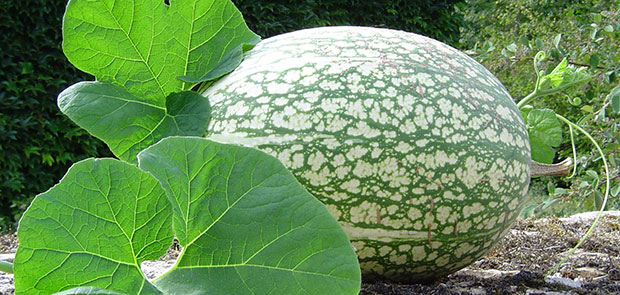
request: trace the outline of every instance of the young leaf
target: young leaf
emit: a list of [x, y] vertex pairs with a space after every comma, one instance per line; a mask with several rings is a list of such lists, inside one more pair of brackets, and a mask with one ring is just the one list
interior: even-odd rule
[[289, 171], [275, 158], [257, 150], [249, 148], [217, 143], [203, 138], [181, 137], [169, 137], [141, 152], [138, 156], [140, 168], [152, 173], [161, 183], [173, 204], [174, 215], [173, 228], [183, 250], [176, 264], [170, 272], [155, 281], [156, 287], [168, 294], [358, 294], [360, 286], [360, 271], [357, 259], [345, 233], [323, 205], [303, 188]]
[[17, 235], [20, 243], [15, 258], [14, 268], [16, 294], [49, 294], [80, 286], [90, 286], [130, 294], [161, 294], [145, 277], [140, 268], [140, 263], [146, 260], [154, 260], [165, 253], [172, 241], [170, 205], [163, 190], [155, 178], [130, 164], [113, 159], [87, 159], [73, 165], [59, 183], [48, 191], [37, 196], [26, 211], [20, 221]]
[[218, 73], [230, 72], [239, 64], [229, 63], [224, 68], [218, 67], [223, 58], [242, 55], [242, 44], [256, 44], [260, 38], [248, 29], [240, 13], [229, 0], [208, 0], [170, 1], [170, 5], [166, 5], [163, 0], [126, 1], [104, 0], [69, 0], [63, 22], [63, 48], [66, 56], [76, 67], [95, 76], [99, 81], [111, 83], [125, 88], [132, 94], [157, 106], [164, 106], [166, 97], [173, 92], [188, 90], [195, 84], [182, 81], [176, 77], [185, 76], [197, 79], [218, 68]]
[[542, 163], [552, 163], [555, 153], [553, 147], [560, 145], [562, 141], [562, 129], [560, 123], [556, 117], [554, 111], [549, 109], [534, 109], [528, 113], [526, 122], [532, 150], [532, 159]]
[[108, 83], [98, 82], [80, 82], [64, 90], [58, 97], [58, 105], [61, 111], [80, 126], [96, 137], [104, 141], [119, 159], [133, 163], [137, 162], [136, 155], [143, 149], [168, 136], [177, 135], [201, 136], [205, 133], [210, 115], [210, 108], [208, 100], [204, 97], [194, 92], [186, 91], [170, 94], [166, 99], [165, 108], [158, 106], [133, 95], [122, 88]]
[[617, 86], [613, 88], [608, 96], [608, 98], [612, 106], [612, 108], [616, 113], [620, 113], [620, 85]]
[[567, 61], [565, 57], [552, 71], [552, 72], [542, 77], [542, 81], [543, 87], [549, 86], [549, 87], [553, 88], [557, 87], [562, 84], [563, 79], [564, 81], [564, 76], [567, 71]]

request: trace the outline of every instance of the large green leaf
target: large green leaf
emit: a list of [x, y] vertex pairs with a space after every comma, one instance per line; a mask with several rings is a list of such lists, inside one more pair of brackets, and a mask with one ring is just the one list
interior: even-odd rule
[[[161, 294], [146, 278], [140, 270], [140, 263], [146, 260], [153, 260], [164, 254], [172, 241], [170, 205], [164, 191], [154, 177], [130, 164], [112, 159], [87, 159], [73, 165], [59, 184], [36, 197], [20, 221], [18, 231], [19, 246], [14, 262], [16, 294], [49, 294], [79, 286], [91, 286], [129, 294]], [[98, 289], [88, 287], [92, 292]]]
[[174, 212], [173, 227], [181, 245], [184, 249], [173, 269], [155, 282], [156, 287], [169, 294], [358, 294], [360, 286], [360, 271], [356, 256], [344, 232], [322, 204], [306, 191], [277, 159], [255, 149], [216, 143], [202, 138], [173, 137], [165, 139], [138, 154], [140, 168], [150, 172], [159, 180], [172, 202]]
[[562, 127], [553, 110], [547, 109], [534, 109], [528, 112], [526, 120], [532, 151], [532, 159], [542, 163], [552, 163], [555, 156], [555, 150], [552, 148], [559, 146], [562, 141]]
[[135, 164], [138, 152], [158, 141], [168, 136], [177, 135], [200, 136], [205, 133], [210, 115], [210, 108], [208, 100], [204, 97], [192, 91], [185, 91], [170, 94], [167, 98], [165, 108], [153, 104], [137, 97], [122, 88], [108, 83], [98, 82], [80, 82], [64, 90], [58, 97], [58, 105], [62, 112], [83, 128], [106, 143], [112, 152], [121, 159]]
[[71, 289], [60, 292], [55, 293], [52, 295], [129, 295], [125, 293], [120, 293], [113, 291], [98, 288], [94, 287], [77, 287]]
[[[114, 84], [125, 88], [134, 95], [159, 106], [165, 106], [165, 99], [170, 93], [190, 89], [198, 78], [205, 77], [212, 79], [217, 78], [207, 74], [215, 70], [220, 75], [232, 71], [240, 61], [244, 44], [256, 44], [260, 38], [248, 29], [240, 13], [229, 0], [194, 0], [182, 1], [170, 0], [168, 5], [162, 0], [123, 1], [110, 0], [69, 0], [63, 22], [63, 48], [66, 56], [77, 68], [96, 76], [97, 80]], [[193, 82], [185, 82], [177, 78], [181, 76]], [[223, 68], [217, 65], [221, 63], [228, 64]], [[236, 64], [229, 61], [235, 60]]]

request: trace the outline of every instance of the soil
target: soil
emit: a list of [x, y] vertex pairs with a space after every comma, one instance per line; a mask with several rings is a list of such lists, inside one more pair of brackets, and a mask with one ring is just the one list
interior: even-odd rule
[[[586, 232], [596, 213], [592, 212], [579, 214], [566, 218], [553, 218], [518, 220], [508, 235], [492, 250], [484, 257], [467, 268], [433, 283], [425, 284], [411, 284], [405, 285], [391, 282], [363, 283], [360, 295], [399, 295], [422, 294], [452, 295], [515, 294], [540, 295], [583, 294], [620, 294], [620, 211], [610, 211], [605, 214], [590, 237], [551, 277], [545, 277], [545, 273], [561, 260]], [[153, 278], [162, 273], [173, 264], [177, 251], [172, 249], [160, 261], [145, 263], [141, 266], [148, 277]], [[0, 236], [0, 253], [14, 253], [17, 245], [17, 240], [14, 234]], [[13, 294], [13, 277], [0, 272], [0, 294]], [[12, 255], [1, 255], [0, 259], [11, 260]]]

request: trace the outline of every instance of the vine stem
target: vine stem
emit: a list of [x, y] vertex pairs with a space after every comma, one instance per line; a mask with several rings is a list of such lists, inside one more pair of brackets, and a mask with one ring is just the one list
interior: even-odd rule
[[606, 182], [606, 187], [603, 202], [599, 211], [591, 226], [590, 226], [588, 230], [581, 238], [575, 246], [563, 257], [561, 261], [556, 264], [551, 270], [547, 272], [546, 276], [550, 276], [558, 270], [560, 266], [568, 260], [568, 259], [580, 246], [589, 236], [600, 219], [605, 208], [607, 203], [610, 189], [610, 174], [608, 164], [604, 154], [600, 146], [588, 132], [579, 126], [573, 123], [567, 119], [560, 115], [556, 114], [557, 118], [585, 135], [594, 145], [600, 155], [604, 165], [605, 170]]
[[0, 272], [4, 272], [6, 273], [13, 274], [13, 264], [9, 262], [5, 261], [0, 261]]
[[540, 83], [539, 78], [536, 83], [535, 90], [526, 96], [517, 103], [517, 107], [520, 109], [528, 103], [538, 97], [550, 95], [561, 92], [568, 88], [588, 81], [592, 79], [592, 77], [588, 77], [586, 78], [552, 88], [548, 89], [539, 89]]
[[520, 109], [532, 100], [540, 96], [537, 92], [539, 91], [537, 90], [535, 90], [529, 94], [522, 99], [517, 103], [517, 107]]
[[571, 140], [571, 144], [573, 155], [573, 163], [574, 163], [573, 167], [573, 171], [569, 177], [567, 178], [572, 178], [576, 175], [577, 169], [577, 155], [576, 146], [574, 138], [574, 131], [572, 126], [570, 124], [569, 126], [569, 131]]

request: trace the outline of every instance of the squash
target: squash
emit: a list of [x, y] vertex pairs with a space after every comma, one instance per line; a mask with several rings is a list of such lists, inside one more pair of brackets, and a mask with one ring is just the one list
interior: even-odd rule
[[212, 104], [212, 117], [208, 137], [218, 141], [255, 147], [277, 157], [313, 195], [323, 202], [344, 228], [357, 252], [365, 280], [420, 281], [435, 279], [460, 269], [477, 260], [502, 238], [524, 205], [530, 177], [530, 146], [525, 124], [512, 98], [500, 82], [480, 64], [457, 50], [437, 41], [411, 33], [385, 29], [358, 27], [326, 27], [298, 31], [265, 39], [247, 53], [243, 62], [235, 71], [218, 81], [204, 93]]

